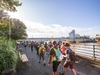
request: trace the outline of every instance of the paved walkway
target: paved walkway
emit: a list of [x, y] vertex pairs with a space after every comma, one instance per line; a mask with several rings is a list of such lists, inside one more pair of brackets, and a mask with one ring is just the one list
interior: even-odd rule
[[[48, 67], [47, 62], [48, 64], [47, 60], [48, 62], [48, 56], [49, 55], [45, 54], [46, 63], [46, 66], [43, 65], [43, 63], [38, 63], [39, 59], [37, 55], [36, 54], [36, 50], [34, 49], [32, 53], [31, 50], [31, 49], [27, 47], [27, 49], [23, 48], [25, 47], [20, 47], [22, 48], [22, 53], [25, 53], [27, 56], [29, 60], [28, 65], [27, 67], [26, 65], [26, 67], [22, 69], [17, 71], [17, 75], [52, 75], [52, 67]], [[88, 66], [90, 65], [85, 64], [85, 62], [81, 62], [80, 64], [75, 64], [75, 70], [76, 68], [77, 75], [100, 75], [100, 69], [98, 69], [94, 67]], [[69, 67], [67, 70], [67, 74], [65, 75], [73, 75]], [[60, 65], [59, 67], [59, 71], [61, 71]]]

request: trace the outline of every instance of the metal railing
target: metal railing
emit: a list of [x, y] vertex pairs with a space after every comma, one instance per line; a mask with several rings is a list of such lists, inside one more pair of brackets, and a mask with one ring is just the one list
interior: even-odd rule
[[100, 59], [100, 45], [95, 45], [81, 44], [76, 45], [78, 44], [74, 45], [74, 47], [73, 47], [75, 51], [76, 54], [80, 55], [84, 55], [85, 56], [94, 58], [95, 61], [95, 58]]

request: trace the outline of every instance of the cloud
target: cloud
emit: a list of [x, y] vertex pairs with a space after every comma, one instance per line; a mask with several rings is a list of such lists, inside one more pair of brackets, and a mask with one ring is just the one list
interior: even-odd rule
[[78, 28], [70, 26], [65, 26], [57, 24], [43, 25], [45, 24], [33, 22], [28, 21], [24, 21], [25, 24], [27, 28], [28, 37], [68, 37], [69, 36], [69, 32], [70, 32], [74, 29], [76, 33], [76, 34], [85, 35], [91, 35], [89, 34], [93, 35], [93, 29], [96, 27], [90, 28], [79, 28], [81, 27]]

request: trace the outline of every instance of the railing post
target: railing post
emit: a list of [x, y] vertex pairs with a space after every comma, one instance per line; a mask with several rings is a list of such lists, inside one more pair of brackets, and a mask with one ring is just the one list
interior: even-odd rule
[[93, 45], [93, 56], [95, 62], [95, 45]]

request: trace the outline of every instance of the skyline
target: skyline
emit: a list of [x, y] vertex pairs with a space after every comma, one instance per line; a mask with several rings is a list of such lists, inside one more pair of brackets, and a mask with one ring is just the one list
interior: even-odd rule
[[80, 34], [81, 36], [85, 35], [89, 35], [90, 37], [94, 37], [97, 35], [95, 34], [100, 34], [100, 7], [100, 1], [98, 0], [68, 0], [64, 1], [58, 0], [33, 0], [29, 1], [21, 0], [19, 1], [23, 3], [22, 6], [21, 6], [17, 8], [17, 12], [13, 13], [9, 13], [13, 18], [17, 18], [24, 22], [27, 28], [28, 37], [33, 37], [31, 36], [38, 37], [68, 37], [70, 32], [73, 30], [77, 31], [76, 32], [76, 34]]

